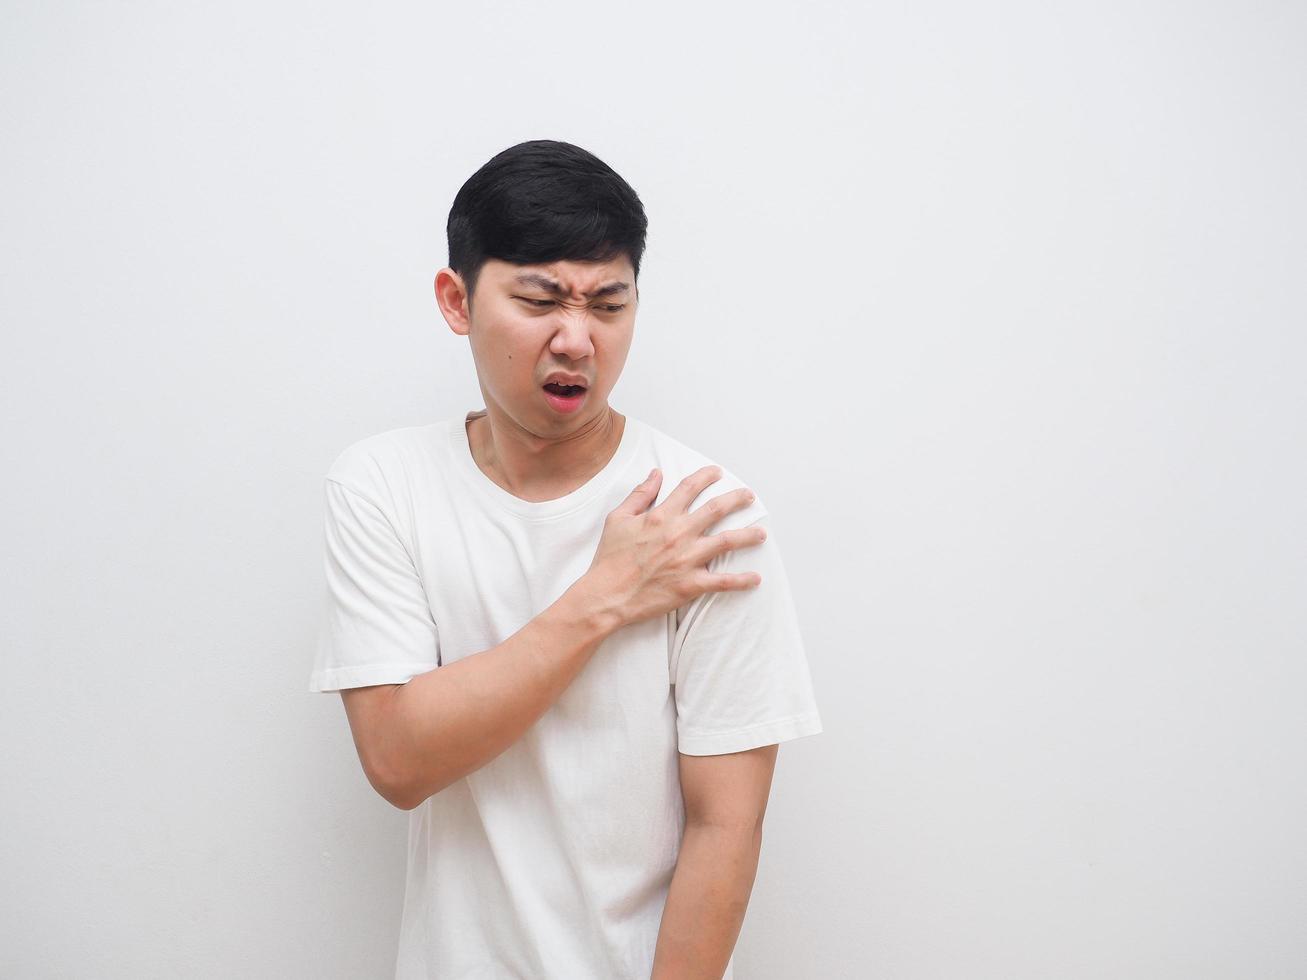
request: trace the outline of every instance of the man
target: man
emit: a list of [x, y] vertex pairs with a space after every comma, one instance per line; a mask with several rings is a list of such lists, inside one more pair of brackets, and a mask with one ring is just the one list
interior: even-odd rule
[[763, 504], [729, 472], [647, 424], [608, 405], [632, 342], [647, 221], [631, 186], [600, 160], [572, 144], [538, 139], [511, 147], [488, 161], [458, 192], [448, 218], [449, 263], [434, 279], [437, 302], [452, 330], [469, 341], [486, 407], [459, 418], [381, 433], [351, 445], [335, 459], [325, 479], [327, 614], [309, 689], [340, 692], [363, 770], [380, 796], [411, 813], [397, 979], [675, 980], [732, 977], [732, 955], [756, 872], [763, 819], [779, 742], [822, 731], [789, 587]]

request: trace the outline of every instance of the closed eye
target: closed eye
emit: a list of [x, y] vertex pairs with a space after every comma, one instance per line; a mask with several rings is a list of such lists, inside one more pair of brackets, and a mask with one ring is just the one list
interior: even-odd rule
[[[552, 306], [554, 302], [553, 300], [541, 300], [518, 296], [516, 298], [521, 300], [535, 307], [540, 308]], [[603, 304], [596, 308], [607, 313], [614, 313], [619, 312], [626, 308], [626, 304]]]

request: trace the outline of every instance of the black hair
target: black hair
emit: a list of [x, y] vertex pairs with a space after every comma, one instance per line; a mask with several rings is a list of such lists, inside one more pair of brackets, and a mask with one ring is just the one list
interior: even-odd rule
[[517, 264], [538, 264], [561, 260], [608, 261], [626, 252], [637, 280], [645, 244], [647, 221], [642, 203], [630, 185], [608, 165], [580, 146], [553, 140], [533, 140], [517, 144], [496, 154], [470, 177], [455, 196], [447, 221], [449, 264], [464, 280], [470, 301], [482, 266], [489, 257]]

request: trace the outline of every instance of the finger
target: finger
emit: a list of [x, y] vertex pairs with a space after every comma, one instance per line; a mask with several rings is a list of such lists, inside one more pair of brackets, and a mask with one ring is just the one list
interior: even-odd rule
[[761, 575], [756, 572], [742, 572], [740, 573], [721, 573], [714, 576], [711, 591], [743, 591], [755, 588], [761, 583]]
[[638, 514], [646, 510], [656, 497], [661, 484], [662, 474], [660, 469], [655, 468], [643, 482], [633, 489], [630, 493], [614, 511], [614, 513], [632, 514]]
[[728, 514], [748, 506], [756, 500], [756, 495], [748, 487], [741, 487], [716, 496], [710, 499], [689, 515], [690, 528], [702, 534]]
[[701, 538], [707, 548], [705, 552], [709, 561], [732, 550], [760, 545], [768, 536], [765, 529], [755, 525], [746, 527], [719, 532], [719, 533]]
[[685, 513], [690, 505], [706, 487], [722, 478], [724, 472], [720, 466], [706, 465], [683, 479], [678, 485], [659, 506], [668, 508], [677, 513]]

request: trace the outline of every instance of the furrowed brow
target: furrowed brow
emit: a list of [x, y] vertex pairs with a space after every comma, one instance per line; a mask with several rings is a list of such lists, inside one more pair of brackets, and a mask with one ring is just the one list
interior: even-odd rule
[[[523, 285], [536, 286], [556, 295], [566, 295], [566, 291], [557, 282], [542, 275], [525, 273], [516, 276], [515, 281]], [[629, 291], [629, 283], [619, 281], [607, 284], [593, 291], [583, 294], [591, 298], [607, 296]]]

